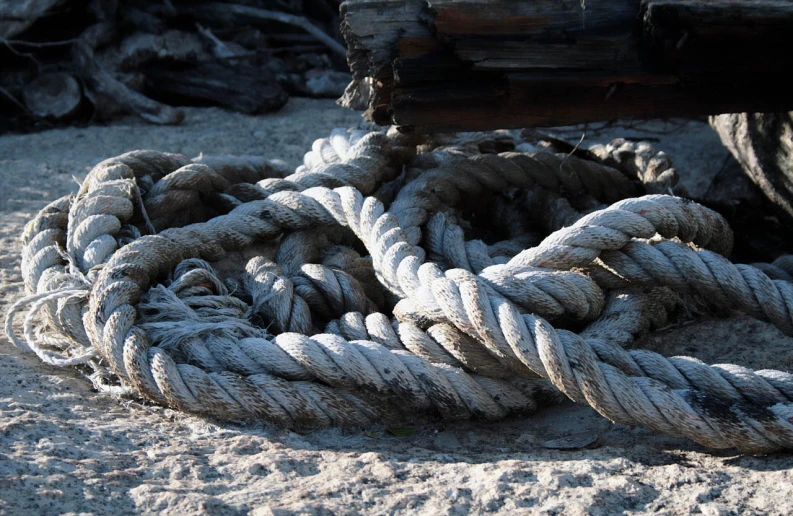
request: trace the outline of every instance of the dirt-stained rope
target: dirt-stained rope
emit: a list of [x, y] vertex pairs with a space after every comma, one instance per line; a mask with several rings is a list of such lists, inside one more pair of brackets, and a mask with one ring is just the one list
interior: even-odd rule
[[[664, 323], [680, 301], [677, 294], [697, 293], [706, 301], [768, 321], [793, 335], [793, 279], [787, 259], [755, 267], [728, 262], [733, 233], [717, 213], [680, 197], [641, 194], [668, 190], [678, 179], [665, 155], [642, 146], [614, 144], [603, 152], [621, 171], [596, 161], [517, 147], [503, 134], [475, 136], [459, 150], [440, 140], [414, 142], [393, 133], [339, 130], [316, 142], [293, 175], [279, 162], [250, 157], [187, 157], [150, 151], [136, 151], [98, 164], [75, 195], [52, 202], [29, 223], [23, 235], [22, 271], [28, 296], [15, 304], [6, 317], [6, 332], [15, 344], [32, 350], [50, 364], [90, 366], [99, 387], [125, 389], [160, 403], [191, 412], [236, 420], [258, 418], [289, 426], [366, 425], [411, 419], [436, 412], [444, 417], [494, 419], [535, 410], [536, 396], [553, 391], [591, 406], [610, 420], [691, 438], [710, 447], [736, 447], [753, 453], [793, 447], [793, 375], [779, 371], [759, 371], [624, 348], [639, 334]], [[476, 212], [486, 198], [502, 207], [483, 217]], [[21, 340], [15, 331], [14, 315], [26, 310]], [[255, 251], [267, 242], [278, 244], [272, 255]], [[548, 235], [536, 244], [537, 231]]]

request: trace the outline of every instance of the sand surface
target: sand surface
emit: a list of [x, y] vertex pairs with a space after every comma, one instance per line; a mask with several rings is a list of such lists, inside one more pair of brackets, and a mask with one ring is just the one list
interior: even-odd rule
[[[493, 424], [469, 422], [420, 426], [411, 437], [396, 437], [379, 428], [367, 433], [328, 431], [304, 434], [258, 425], [242, 427], [218, 424], [157, 407], [118, 401], [96, 392], [77, 372], [42, 365], [37, 359], [13, 348], [4, 337], [0, 339], [0, 513], [5, 514], [355, 514], [462, 514], [491, 512], [539, 514], [793, 514], [793, 455], [744, 456], [730, 450], [713, 452], [684, 439], [658, 437], [645, 430], [610, 424], [588, 408], [570, 404], [544, 409], [532, 417]], [[214, 109], [188, 109], [188, 121], [181, 127], [153, 127], [129, 118], [104, 127], [58, 129], [37, 134], [0, 137], [0, 313], [21, 294], [22, 282], [19, 272], [19, 237], [24, 223], [49, 201], [76, 189], [74, 178], [82, 178], [96, 162], [135, 148], [153, 148], [194, 156], [200, 153], [260, 154], [297, 164], [314, 139], [326, 135], [333, 127], [357, 124], [358, 116], [327, 101], [293, 99], [281, 113], [255, 118]], [[793, 341], [768, 325], [747, 319], [705, 321], [650, 335], [637, 344], [669, 354], [690, 354], [709, 362], [736, 362], [754, 367], [793, 370]], [[705, 123], [691, 123], [670, 135], [657, 135], [657, 146], [673, 155], [692, 193], [703, 194], [723, 165], [727, 153]], [[587, 441], [600, 434], [596, 448], [562, 451], [542, 447], [549, 438]], [[641, 134], [634, 130], [614, 128], [596, 136], [600, 139]]]

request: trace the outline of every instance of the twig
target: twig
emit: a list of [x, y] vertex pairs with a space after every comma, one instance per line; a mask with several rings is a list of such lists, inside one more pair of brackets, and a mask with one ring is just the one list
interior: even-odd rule
[[221, 40], [215, 36], [210, 29], [204, 27], [200, 24], [196, 23], [196, 28], [199, 34], [208, 40], [212, 43], [212, 54], [219, 59], [230, 59], [238, 57], [251, 54], [238, 54], [233, 51]]
[[21, 40], [12, 40], [1, 38], [0, 37], [0, 41], [7, 45], [25, 46], [29, 47], [38, 48], [44, 48], [67, 45], [71, 44], [79, 40], [77, 39], [73, 39], [44, 42], [36, 42]]
[[[585, 124], [580, 139], [576, 145], [574, 147], [568, 154], [565, 159], [566, 159], [575, 153], [586, 139], [587, 133], [588, 125]], [[582, 7], [584, 3], [584, 0], [582, 0]]]
[[0, 86], [0, 93], [6, 97], [13, 103], [21, 109], [30, 116], [34, 117], [33, 113], [23, 104], [6, 89]]
[[34, 62], [39, 69], [42, 67], [42, 63], [31, 53], [23, 52], [15, 48], [17, 46], [22, 46], [36, 48], [47, 48], [68, 45], [78, 41], [75, 39], [63, 40], [48, 42], [35, 42], [20, 40], [11, 40], [0, 37], [0, 42], [14, 54], [20, 57], [27, 58]]
[[0, 43], [1, 43], [16, 56], [25, 58], [29, 59], [35, 63], [38, 68], [41, 68], [42, 64], [36, 58], [32, 53], [28, 53], [22, 52], [18, 50], [13, 46], [12, 42], [4, 38], [0, 38]]
[[277, 11], [262, 9], [243, 5], [233, 4], [209, 4], [193, 9], [198, 12], [203, 12], [217, 16], [231, 15], [245, 17], [256, 20], [265, 20], [274, 21], [299, 27], [309, 33], [333, 51], [343, 57], [346, 57], [346, 48], [337, 41], [322, 30], [314, 25], [307, 19], [303, 17]]
[[562, 170], [562, 168], [570, 157], [574, 155], [578, 150], [585, 140], [587, 135], [587, 129], [589, 125], [585, 124], [579, 141], [575, 145], [565, 156], [562, 160], [559, 165], [559, 169]]

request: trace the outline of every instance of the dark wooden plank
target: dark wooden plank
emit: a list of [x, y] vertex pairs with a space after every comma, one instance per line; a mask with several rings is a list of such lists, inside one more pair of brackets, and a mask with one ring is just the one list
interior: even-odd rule
[[393, 122], [405, 131], [421, 133], [446, 132], [465, 130], [487, 130], [495, 128], [544, 127], [629, 118], [661, 118], [731, 112], [768, 111], [777, 108], [793, 111], [793, 99], [782, 86], [767, 88], [762, 95], [747, 95], [726, 90], [715, 93], [706, 88], [701, 90], [684, 87], [673, 77], [654, 76], [643, 81], [634, 75], [622, 78], [611, 75], [592, 77], [585, 80], [578, 73], [567, 78], [540, 76], [528, 74], [509, 74], [502, 84], [470, 83], [451, 89], [411, 89], [408, 93], [396, 88], [391, 105]]
[[793, 2], [777, 0], [621, 0], [610, 2], [546, 0], [523, 2], [475, 0], [399, 1], [350, 0], [342, 6], [343, 24], [356, 79], [373, 78], [367, 118], [382, 124], [395, 123], [407, 130], [423, 132], [494, 129], [501, 127], [544, 126], [627, 118], [689, 116], [748, 110], [784, 110], [792, 108], [786, 77], [793, 69], [793, 53], [789, 53], [789, 35], [793, 30]]

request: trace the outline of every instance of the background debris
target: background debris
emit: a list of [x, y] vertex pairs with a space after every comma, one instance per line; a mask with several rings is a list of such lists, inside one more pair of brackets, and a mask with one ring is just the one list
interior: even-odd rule
[[149, 122], [159, 124], [178, 124], [185, 116], [178, 106], [212, 105], [253, 115], [281, 109], [290, 96], [340, 97], [350, 80], [339, 28], [339, 0], [235, 0], [230, 2], [175, 0], [0, 0], [0, 132], [37, 130], [61, 124], [100, 121], [123, 114], [135, 114]]

